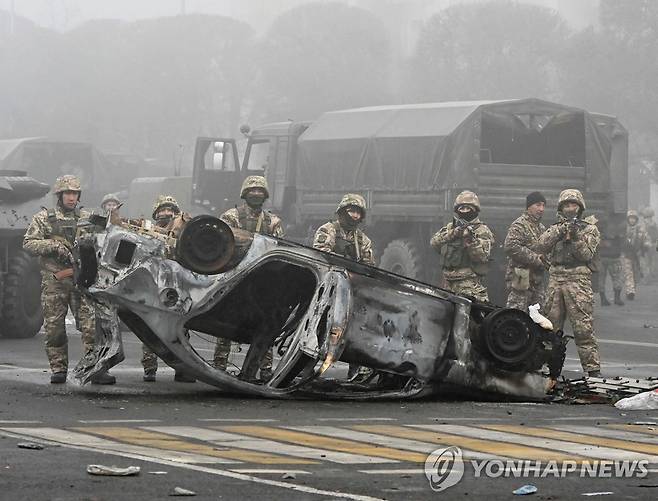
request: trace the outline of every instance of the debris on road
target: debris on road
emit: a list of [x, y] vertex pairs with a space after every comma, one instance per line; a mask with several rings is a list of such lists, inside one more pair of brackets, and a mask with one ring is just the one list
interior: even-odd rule
[[296, 479], [296, 475], [293, 473], [287, 472], [283, 474], [281, 478], [285, 480], [289, 479], [293, 480]]
[[43, 450], [44, 446], [40, 444], [31, 442], [22, 442], [17, 444], [18, 449], [19, 448], [33, 450]]
[[645, 392], [629, 397], [620, 400], [615, 403], [615, 407], [622, 410], [653, 410], [658, 409], [658, 390], [654, 390]]
[[536, 486], [529, 484], [527, 484], [513, 491], [514, 496], [515, 495], [530, 495], [536, 493], [538, 490]]
[[583, 496], [590, 496], [588, 497], [597, 496], [612, 495], [615, 493], [611, 491], [607, 491], [605, 492], [592, 492], [582, 493]]
[[658, 388], [658, 378], [650, 377], [645, 379], [624, 377], [617, 376], [612, 378], [589, 377], [573, 380], [560, 380], [556, 386], [553, 401], [558, 402], [577, 404], [586, 404], [599, 403], [612, 404], [628, 397], [633, 397], [646, 392], [652, 392]]
[[169, 473], [166, 471], [149, 471], [148, 474], [157, 475], [165, 475]]
[[135, 476], [140, 474], [141, 468], [137, 466], [131, 466], [123, 468], [122, 467], [110, 466], [92, 464], [87, 466], [87, 473], [92, 475], [107, 476]]
[[175, 487], [170, 496], [196, 496], [197, 494], [196, 492], [179, 487]]

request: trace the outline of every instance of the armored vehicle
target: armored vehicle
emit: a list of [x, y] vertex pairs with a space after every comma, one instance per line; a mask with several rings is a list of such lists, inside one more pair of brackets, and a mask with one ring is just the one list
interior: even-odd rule
[[583, 191], [590, 213], [601, 219], [622, 219], [627, 207], [627, 132], [615, 117], [536, 99], [458, 102], [372, 107], [323, 113], [315, 122], [284, 122], [266, 125], [251, 132], [242, 164], [238, 161], [235, 140], [222, 138], [198, 138], [195, 156], [192, 200], [212, 214], [238, 203], [238, 185], [246, 175], [263, 173], [269, 180], [272, 209], [283, 216], [288, 236], [305, 242], [315, 229], [333, 215], [336, 203], [346, 191], [364, 194], [369, 207], [366, 231], [373, 241], [380, 267], [408, 277], [435, 284], [439, 279], [440, 260], [429, 247], [430, 236], [451, 219], [454, 196], [465, 188], [478, 193], [482, 207], [482, 219], [494, 231], [496, 242], [489, 276], [490, 298], [499, 304], [504, 302], [504, 256], [502, 246], [509, 224], [525, 209], [525, 197], [530, 191], [541, 190], [548, 200], [545, 223], [552, 224], [560, 191], [568, 186]]

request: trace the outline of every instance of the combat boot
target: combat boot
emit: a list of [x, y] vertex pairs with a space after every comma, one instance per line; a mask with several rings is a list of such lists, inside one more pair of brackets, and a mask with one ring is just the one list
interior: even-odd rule
[[615, 289], [614, 292], [614, 301], [615, 305], [622, 306], [624, 306], [625, 303], [622, 301], [621, 296], [621, 289]]
[[635, 298], [635, 293], [633, 292], [629, 292], [631, 293], [626, 294], [627, 299], [633, 301]]
[[588, 377], [593, 377], [600, 378], [601, 376], [601, 371], [599, 370], [592, 370], [588, 371]]
[[143, 381], [146, 382], [156, 382], [156, 371], [145, 371], [143, 377]]
[[91, 380], [91, 384], [96, 385], [112, 385], [116, 383], [116, 378], [112, 375], [107, 372], [103, 372], [92, 377]]
[[268, 382], [273, 376], [273, 371], [270, 369], [262, 369], [261, 367], [260, 371], [260, 375], [259, 376], [261, 381], [264, 383]]
[[601, 291], [600, 294], [600, 300], [601, 306], [610, 306], [611, 303], [610, 303], [605, 294], [605, 292]]
[[52, 384], [62, 384], [66, 382], [67, 376], [67, 372], [56, 372], [52, 374], [51, 373], [50, 382]]

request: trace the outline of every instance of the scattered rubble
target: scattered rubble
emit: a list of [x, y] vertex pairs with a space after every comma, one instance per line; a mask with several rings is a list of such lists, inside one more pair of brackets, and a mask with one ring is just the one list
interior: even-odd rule
[[141, 468], [136, 466], [131, 466], [123, 468], [122, 467], [91, 464], [87, 466], [87, 473], [92, 475], [105, 476], [136, 476], [140, 474]]

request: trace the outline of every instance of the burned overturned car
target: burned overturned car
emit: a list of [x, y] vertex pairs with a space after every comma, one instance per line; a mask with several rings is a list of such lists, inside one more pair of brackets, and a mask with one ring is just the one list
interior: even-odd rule
[[[147, 223], [95, 217], [96, 230], [78, 239], [76, 281], [96, 301], [101, 341], [92, 357], [82, 360], [75, 373], [82, 383], [124, 359], [118, 318], [172, 368], [182, 369], [204, 382], [230, 392], [273, 398], [337, 398], [356, 399], [421, 397], [439, 393], [461, 395], [472, 398], [545, 399], [564, 362], [566, 340], [562, 335], [542, 328], [523, 312], [479, 303], [426, 284], [284, 240], [231, 228], [215, 217], [204, 215], [185, 222], [179, 234], [161, 233]], [[190, 340], [190, 331], [249, 345], [238, 375], [214, 367], [197, 352]], [[372, 368], [370, 377], [358, 382], [345, 378], [329, 376], [338, 361]], [[276, 354], [272, 378], [256, 379], [262, 357], [272, 346]]]

